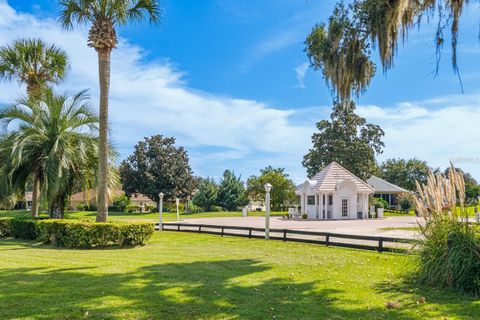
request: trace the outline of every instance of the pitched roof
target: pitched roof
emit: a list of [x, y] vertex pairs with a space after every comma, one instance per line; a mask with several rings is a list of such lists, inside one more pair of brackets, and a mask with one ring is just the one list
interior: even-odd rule
[[359, 193], [373, 193], [374, 189], [365, 182], [359, 178], [337, 163], [336, 162], [332, 162], [321, 171], [311, 178], [312, 179], [307, 180], [315, 191], [332, 192], [336, 190], [337, 183], [341, 181], [348, 180], [352, 181], [355, 185]]
[[391, 183], [385, 180], [375, 176], [373, 176], [367, 180], [367, 183], [372, 186], [375, 190], [377, 192], [390, 192], [394, 193], [403, 192], [411, 192], [407, 190]]

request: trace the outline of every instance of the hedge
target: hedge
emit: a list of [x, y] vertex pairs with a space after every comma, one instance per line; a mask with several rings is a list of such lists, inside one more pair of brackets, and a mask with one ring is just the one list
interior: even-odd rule
[[154, 231], [154, 226], [150, 223], [98, 223], [86, 221], [66, 220], [45, 220], [37, 222], [38, 239], [46, 244], [50, 244], [61, 247], [78, 248], [106, 247], [111, 246], [119, 247], [128, 246], [143, 245], [152, 235]]
[[0, 218], [0, 237], [6, 237], [11, 236], [11, 222], [12, 218]]

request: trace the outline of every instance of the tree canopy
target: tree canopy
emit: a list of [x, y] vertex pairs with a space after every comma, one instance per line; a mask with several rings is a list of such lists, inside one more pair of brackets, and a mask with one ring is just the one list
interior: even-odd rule
[[377, 125], [367, 123], [365, 119], [355, 114], [355, 104], [351, 100], [349, 108], [345, 108], [340, 104], [336, 104], [331, 115], [331, 121], [323, 120], [317, 123], [317, 127], [320, 132], [314, 133], [312, 137], [313, 146], [305, 156], [302, 163], [307, 170], [308, 177], [312, 177], [331, 162], [336, 161], [354, 174], [363, 179], [368, 179], [376, 170], [376, 163], [375, 158], [376, 154], [381, 154], [384, 146], [382, 139], [384, 135], [384, 131]]
[[50, 214], [55, 217], [63, 217], [64, 211], [75, 184], [79, 182], [88, 187], [93, 186], [96, 180], [98, 149], [98, 118], [89, 106], [89, 97], [85, 92], [81, 92], [71, 97], [54, 95], [51, 90], [47, 90], [41, 99], [33, 99], [23, 98], [0, 112], [0, 121], [5, 131], [0, 140], [0, 185], [11, 186], [11, 190], [24, 190], [30, 176], [33, 175], [40, 181], [42, 198], [48, 203]]
[[426, 184], [428, 175], [431, 169], [428, 165], [426, 161], [423, 161], [416, 158], [410, 159], [389, 159], [380, 164], [379, 168], [381, 177], [389, 182], [399, 186], [410, 191], [416, 191], [416, 181], [422, 184]]
[[229, 170], [225, 170], [222, 178], [220, 182], [217, 198], [217, 204], [223, 208], [228, 211], [234, 211], [241, 207], [246, 206], [249, 202], [247, 197], [246, 192], [243, 181], [242, 182], [241, 177], [236, 176], [233, 171]]
[[201, 179], [198, 186], [198, 189], [194, 196], [192, 200], [195, 205], [201, 208], [205, 211], [211, 211], [213, 206], [215, 205], [217, 201], [218, 191], [219, 187], [212, 178]]
[[293, 182], [285, 172], [284, 168], [274, 168], [270, 166], [260, 170], [260, 176], [251, 176], [247, 181], [247, 194], [250, 199], [257, 201], [264, 201], [266, 192], [264, 187], [266, 183], [270, 183], [272, 185], [271, 198], [271, 208], [275, 211], [280, 211], [284, 205], [288, 205], [295, 200], [295, 185]]
[[120, 175], [124, 190], [128, 194], [137, 193], [141, 193], [158, 202], [159, 198], [158, 194], [162, 191], [167, 199], [172, 199], [176, 197], [185, 197], [191, 195], [195, 186], [194, 179], [189, 163], [188, 155], [184, 147], [175, 147], [175, 138], [171, 137], [164, 137], [161, 135], [155, 135], [142, 141], [135, 146], [133, 154], [121, 163], [120, 168]]
[[341, 1], [335, 7], [327, 23], [316, 24], [307, 37], [305, 50], [313, 68], [321, 70], [337, 101], [347, 107], [352, 95], [358, 96], [367, 88], [375, 72], [375, 65], [372, 59], [371, 49], [378, 48], [381, 65], [384, 72], [393, 67], [394, 59], [398, 49], [399, 40], [406, 40], [409, 33], [414, 27], [420, 26], [421, 20], [436, 21], [436, 31], [434, 36], [436, 49], [436, 68], [433, 74], [437, 75], [441, 53], [445, 40], [444, 30], [450, 27], [450, 33], [452, 53], [452, 66], [455, 73], [459, 75], [457, 60], [457, 43], [460, 18], [464, 7], [469, 3], [465, 0], [420, 0], [416, 1], [408, 0], [355, 0], [347, 6]]

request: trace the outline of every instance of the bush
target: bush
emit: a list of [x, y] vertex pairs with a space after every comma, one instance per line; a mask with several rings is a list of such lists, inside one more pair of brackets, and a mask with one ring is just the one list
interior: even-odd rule
[[36, 223], [34, 220], [30, 219], [17, 219], [13, 218], [15, 219], [11, 219], [11, 228], [10, 235], [16, 237], [14, 238], [19, 238], [23, 239], [30, 240], [36, 239], [38, 234], [37, 235]]
[[120, 195], [113, 200], [113, 205], [116, 209], [117, 211], [121, 212], [125, 212], [130, 205], [131, 205], [131, 201], [130, 198], [125, 195]]
[[12, 218], [0, 218], [0, 237], [6, 237], [11, 236], [11, 222]]
[[415, 205], [415, 200], [412, 194], [408, 193], [401, 193], [397, 198], [397, 203], [399, 204], [401, 212], [404, 213], [408, 214], [410, 211], [414, 209]]
[[116, 247], [142, 245], [150, 238], [154, 231], [154, 224], [146, 223], [96, 223], [88, 221], [68, 220], [45, 220], [37, 222], [39, 240], [46, 244], [52, 244], [59, 247], [78, 248], [85, 248], [114, 246]]
[[137, 205], [130, 205], [126, 208], [126, 212], [129, 213], [135, 213], [140, 212], [140, 207]]
[[371, 197], [370, 196], [369, 201], [370, 205], [373, 205], [376, 209], [381, 208], [387, 208], [389, 207], [388, 202], [381, 198]]
[[418, 282], [423, 285], [447, 288], [462, 293], [470, 293], [474, 295], [480, 295], [480, 234], [478, 230], [456, 219], [444, 218], [431, 220], [421, 229], [424, 236], [419, 249]]

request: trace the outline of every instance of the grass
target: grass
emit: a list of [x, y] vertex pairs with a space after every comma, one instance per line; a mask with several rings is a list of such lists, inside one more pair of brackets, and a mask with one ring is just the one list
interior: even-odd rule
[[[128, 249], [104, 250], [70, 250], [45, 247], [35, 243], [8, 239], [0, 242], [0, 319], [245, 319], [478, 319], [480, 315], [480, 301], [441, 290], [416, 288], [403, 282], [403, 277], [411, 271], [412, 256], [332, 248], [312, 245], [185, 233], [157, 232], [147, 246]], [[399, 301], [401, 308], [390, 310], [385, 307], [387, 301]], [[418, 305], [417, 300], [424, 295], [427, 303]]]
[[[113, 212], [109, 212], [109, 220], [114, 220], [138, 222], [157, 222], [159, 218], [159, 212], [145, 213], [133, 213]], [[242, 212], [203, 212], [201, 213], [180, 213], [180, 219], [208, 218], [217, 217], [242, 217]], [[90, 219], [95, 219], [96, 215], [96, 211], [77, 211], [73, 212], [66, 213], [67, 218]], [[0, 211], [0, 217], [29, 217], [30, 212], [25, 210], [9, 210], [5, 211]], [[163, 217], [165, 221], [176, 221], [176, 213], [164, 213]], [[264, 216], [265, 212], [252, 211], [247, 214], [250, 216]], [[281, 216], [285, 214], [285, 212], [272, 212], [271, 216]]]

